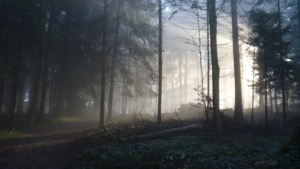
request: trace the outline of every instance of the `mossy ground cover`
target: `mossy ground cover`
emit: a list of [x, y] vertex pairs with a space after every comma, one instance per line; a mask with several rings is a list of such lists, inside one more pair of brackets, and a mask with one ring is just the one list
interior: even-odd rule
[[[298, 151], [291, 146], [289, 151], [284, 154], [280, 154], [280, 149], [284, 143], [288, 141], [288, 136], [274, 136], [266, 138], [261, 136], [237, 135], [227, 135], [217, 136], [212, 133], [206, 132], [200, 132], [187, 135], [180, 135], [144, 141], [139, 141], [119, 142], [111, 140], [106, 142], [104, 140], [109, 137], [103, 135], [90, 138], [88, 142], [82, 147], [78, 153], [78, 159], [75, 167], [78, 169], [109, 168], [158, 168], [167, 169], [172, 168], [176, 169], [183, 168], [188, 169], [201, 168], [205, 169], [220, 168], [230, 169], [257, 168], [300, 168], [300, 156]], [[87, 144], [92, 142], [94, 144]]]
[[9, 129], [5, 130], [0, 130], [0, 140], [7, 139], [21, 138], [23, 135], [23, 133], [14, 129]]

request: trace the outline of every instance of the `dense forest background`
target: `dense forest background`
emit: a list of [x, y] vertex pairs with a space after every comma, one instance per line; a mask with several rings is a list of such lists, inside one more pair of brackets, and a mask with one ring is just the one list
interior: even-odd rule
[[[207, 121], [213, 119], [220, 123], [219, 115], [232, 108], [232, 117], [237, 120], [243, 120], [246, 116], [253, 124], [255, 114], [263, 114], [267, 125], [268, 115], [273, 112], [282, 115], [280, 121], [285, 126], [289, 116], [299, 114], [300, 51], [300, 4], [299, 0], [279, 1], [227, 1], [163, 1], [161, 9], [157, 1], [149, 0], [107, 0], [103, 1], [91, 0], [0, 0], [0, 117], [2, 122], [9, 123], [24, 121], [31, 123], [44, 120], [49, 117], [70, 116], [90, 116], [101, 120], [102, 124], [118, 115], [135, 114], [148, 114], [159, 118], [161, 113], [174, 113], [195, 111]], [[227, 29], [231, 33], [225, 33], [231, 37], [230, 50], [234, 51], [229, 56], [234, 66], [234, 86], [222, 86], [222, 80], [219, 85], [220, 73], [219, 63], [223, 59], [220, 54], [221, 45], [218, 38]], [[169, 25], [185, 31], [186, 36], [175, 39], [191, 47], [187, 50], [195, 56], [194, 60], [189, 59], [186, 51], [181, 51], [169, 41], [167, 45]], [[221, 101], [219, 97], [225, 90], [235, 97], [234, 106], [219, 106]], [[194, 23], [188, 24], [179, 17], [183, 15], [188, 16]], [[247, 58], [250, 66], [246, 69], [239, 63]], [[251, 101], [246, 111], [243, 105], [244, 97]], [[159, 52], [159, 43], [163, 42], [162, 61]], [[159, 32], [166, 33], [161, 42]], [[192, 85], [190, 86], [191, 74], [195, 74]], [[159, 20], [161, 16], [164, 27], [160, 27]], [[196, 63], [196, 69], [191, 71], [192, 63]], [[249, 83], [245, 84], [240, 83], [247, 78]], [[162, 80], [162, 90], [159, 90], [159, 85]], [[188, 97], [195, 101], [189, 104]], [[247, 85], [247, 91], [242, 87]], [[160, 10], [163, 15], [159, 15]]]

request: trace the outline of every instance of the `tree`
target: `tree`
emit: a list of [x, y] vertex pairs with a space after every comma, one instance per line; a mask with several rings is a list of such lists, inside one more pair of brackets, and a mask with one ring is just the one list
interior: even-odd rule
[[119, 33], [120, 25], [121, 9], [122, 3], [121, 5], [121, 0], [118, 0], [116, 10], [116, 17], [114, 41], [113, 53], [112, 58], [112, 62], [110, 79], [109, 94], [108, 107], [108, 111], [107, 120], [110, 121], [112, 120], [112, 115], [113, 101], [115, 77], [116, 61], [118, 53], [119, 43]]
[[283, 49], [282, 32], [282, 24], [281, 13], [281, 9], [280, 0], [277, 0], [278, 19], [278, 24], [279, 42], [279, 53], [280, 59], [281, 71], [280, 76], [281, 84], [282, 100], [283, 118], [283, 123], [284, 129], [286, 126], [286, 97], [285, 80], [285, 73], [284, 62]]
[[232, 27], [233, 47], [234, 68], [235, 90], [235, 101], [234, 114], [234, 118], [236, 121], [240, 121], [243, 120], [243, 115], [242, 96], [242, 90], [241, 79], [240, 62], [239, 43], [238, 23], [237, 10], [237, 1], [235, 0], [231, 0], [231, 9]]
[[[294, 72], [289, 68], [289, 64], [291, 64], [287, 61], [291, 59], [288, 58], [290, 51], [289, 47], [291, 43], [287, 41], [283, 41], [282, 37], [289, 35], [290, 29], [288, 25], [283, 28], [281, 24], [280, 13], [278, 12], [268, 12], [262, 9], [254, 8], [250, 13], [250, 24], [252, 32], [252, 36], [250, 38], [250, 45], [256, 46], [258, 49], [258, 56], [257, 60], [259, 75], [259, 81], [257, 84], [260, 89], [259, 92], [262, 92], [262, 88], [264, 91], [265, 99], [265, 118], [266, 128], [268, 125], [268, 92], [272, 92], [271, 91], [273, 85], [275, 89], [275, 92], [278, 91], [277, 88], [282, 90], [282, 75], [285, 81], [294, 76], [290, 73]], [[282, 104], [285, 96], [284, 91], [282, 92]], [[277, 92], [274, 97], [277, 97]]]
[[104, 4], [103, 11], [104, 11], [103, 16], [103, 29], [102, 36], [103, 40], [102, 43], [102, 47], [101, 72], [101, 87], [100, 104], [100, 129], [102, 129], [104, 128], [104, 124], [105, 106], [105, 83], [106, 77], [105, 79], [106, 69], [106, 57], [107, 53], [106, 51], [107, 45], [106, 47], [107, 39], [107, 9], [108, 4], [107, 0], [104, 0]]
[[219, 84], [220, 70], [218, 62], [217, 40], [217, 25], [216, 6], [216, 1], [214, 0], [207, 0], [207, 8], [209, 12], [209, 16], [210, 36], [210, 42], [212, 65], [212, 73], [213, 77], [212, 78], [213, 86], [212, 91], [213, 89], [213, 110], [216, 128], [216, 132], [220, 133], [222, 131], [221, 124], [221, 117], [219, 103]]
[[161, 0], [158, 0], [159, 6], [159, 63], [158, 61], [159, 66], [159, 70], [158, 91], [158, 111], [157, 116], [158, 114], [158, 123], [162, 122], [161, 121], [161, 113], [162, 97], [162, 4]]

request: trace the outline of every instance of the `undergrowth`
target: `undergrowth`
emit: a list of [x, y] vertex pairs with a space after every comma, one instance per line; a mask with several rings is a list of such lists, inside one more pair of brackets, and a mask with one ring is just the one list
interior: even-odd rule
[[4, 139], [8, 139], [19, 138], [23, 136], [24, 135], [20, 132], [16, 130], [12, 129], [8, 130], [0, 130], [0, 140]]
[[171, 168], [182, 169], [192, 169], [196, 168], [205, 169], [216, 169], [220, 168], [224, 169], [257, 168], [300, 168], [300, 157], [299, 152], [295, 149], [291, 148], [289, 152], [282, 154], [279, 153], [281, 146], [285, 143], [288, 138], [275, 136], [267, 138], [250, 136], [223, 136], [219, 137], [206, 133], [194, 135], [169, 137], [167, 138], [144, 141], [134, 141], [125, 143], [111, 142], [101, 144], [99, 139], [104, 139], [97, 137], [91, 138], [94, 144], [98, 139], [99, 144], [95, 144], [90, 145], [86, 144], [82, 147], [78, 154], [78, 159], [75, 168], [80, 169], [115, 168], [129, 169], [136, 168], [156, 168], [167, 169]]

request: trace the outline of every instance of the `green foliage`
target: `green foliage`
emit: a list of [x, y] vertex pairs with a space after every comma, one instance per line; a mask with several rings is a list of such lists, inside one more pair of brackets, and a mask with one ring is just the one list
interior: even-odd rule
[[100, 168], [130, 168], [198, 168], [251, 168], [256, 162], [263, 161], [276, 161], [278, 168], [300, 167], [300, 156], [295, 152], [291, 152], [282, 156], [278, 154], [280, 147], [284, 139], [276, 137], [267, 139], [263, 138], [249, 137], [244, 136], [238, 137], [225, 137], [217, 138], [216, 136], [203, 133], [201, 136], [184, 136], [140, 142], [116, 144], [118, 143], [112, 143], [83, 148], [80, 153], [79, 160], [75, 168]]
[[23, 136], [24, 135], [20, 132], [16, 130], [12, 129], [13, 130], [0, 130], [0, 140], [4, 139], [8, 139], [19, 138]]

